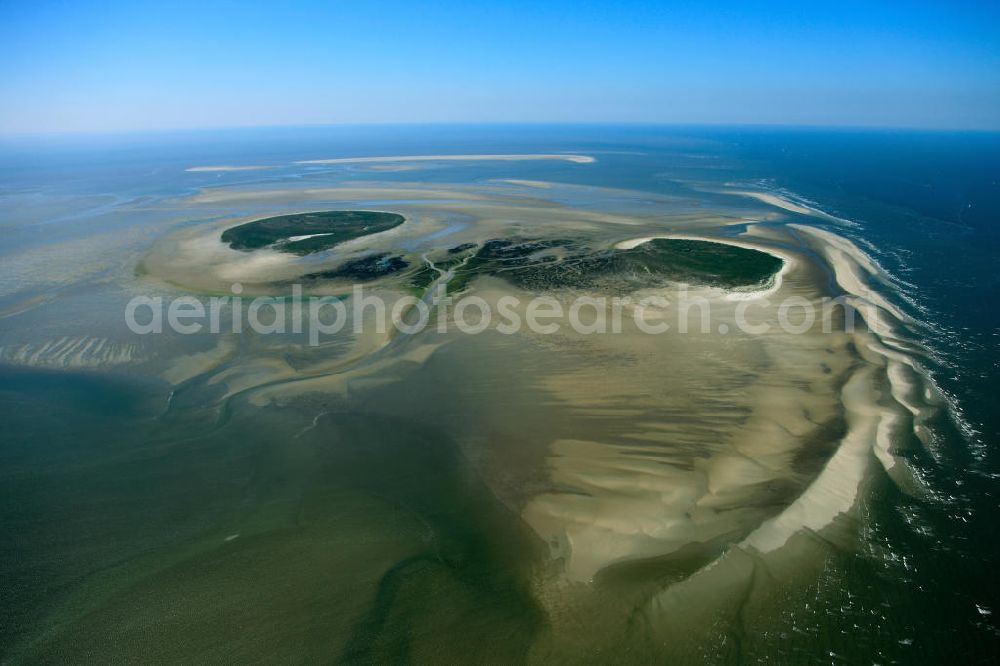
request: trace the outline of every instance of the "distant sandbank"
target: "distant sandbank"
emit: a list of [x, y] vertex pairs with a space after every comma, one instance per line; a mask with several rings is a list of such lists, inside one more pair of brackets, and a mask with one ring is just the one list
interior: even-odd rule
[[265, 170], [273, 167], [258, 165], [237, 166], [233, 165], [211, 165], [209, 166], [198, 166], [185, 169], [186, 172], [218, 172], [241, 171]]
[[592, 156], [569, 154], [464, 154], [462, 155], [426, 155], [404, 156], [359, 157], [307, 160], [297, 161], [296, 164], [342, 164], [365, 163], [407, 162], [446, 161], [519, 161], [542, 160], [560, 160], [577, 163], [592, 163], [597, 161]]

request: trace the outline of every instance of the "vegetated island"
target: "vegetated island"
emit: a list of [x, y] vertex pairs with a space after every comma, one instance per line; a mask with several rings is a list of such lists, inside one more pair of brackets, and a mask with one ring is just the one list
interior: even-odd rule
[[341, 243], [361, 237], [389, 230], [401, 225], [405, 220], [403, 216], [395, 213], [372, 211], [344, 210], [289, 214], [257, 220], [227, 229], [221, 234], [221, 240], [233, 249], [244, 251], [269, 248], [302, 256], [329, 249]]
[[[567, 239], [493, 239], [486, 242], [456, 268], [455, 277], [448, 286], [450, 291], [461, 291], [476, 275], [489, 274], [505, 279], [521, 288], [536, 291], [551, 289], [586, 289], [622, 292], [680, 282], [726, 289], [739, 289], [767, 283], [782, 268], [783, 260], [765, 252], [719, 242], [685, 239], [651, 239], [633, 248], [593, 251]], [[467, 246], [459, 246], [449, 252], [467, 252]]]

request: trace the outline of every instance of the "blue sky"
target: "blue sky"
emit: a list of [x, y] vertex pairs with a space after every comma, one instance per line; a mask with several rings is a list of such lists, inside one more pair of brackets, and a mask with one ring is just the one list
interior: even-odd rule
[[942, 2], [585, 2], [314, 2], [64, 2], [0, 0], [0, 133], [376, 122], [622, 122], [799, 124], [1000, 129], [1000, 3]]

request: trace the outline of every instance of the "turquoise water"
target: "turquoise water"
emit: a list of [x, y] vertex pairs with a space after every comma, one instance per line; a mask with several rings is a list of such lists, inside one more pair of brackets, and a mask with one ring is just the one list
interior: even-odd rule
[[[939, 662], [955, 658], [986, 659], [1000, 648], [997, 509], [1000, 478], [1000, 366], [1000, 277], [1000, 136], [994, 134], [630, 127], [444, 127], [314, 128], [7, 140], [0, 148], [0, 347], [18, 350], [47, 334], [104, 339], [107, 356], [132, 353], [121, 315], [142, 252], [169, 230], [231, 215], [270, 214], [266, 203], [202, 211], [195, 220], [170, 203], [207, 187], [258, 188], [272, 183], [310, 186], [351, 178], [393, 183], [477, 183], [509, 177], [674, 195], [700, 206], [740, 209], [741, 199], [710, 192], [731, 184], [792, 196], [846, 222], [803, 220], [853, 239], [896, 280], [888, 297], [917, 322], [928, 369], [952, 404], [931, 425], [932, 445], [909, 447], [907, 457], [931, 492], [910, 497], [884, 478], [875, 478], [861, 508], [861, 528], [854, 547], [830, 547], [801, 591], [789, 594], [762, 629], [714, 652], [717, 661], [734, 663], [769, 656], [795, 662], [864, 661]], [[219, 386], [201, 384], [176, 391], [139, 362], [78, 367], [16, 363], [8, 355], [0, 369], [0, 465], [5, 498], [0, 509], [0, 653], [14, 660], [103, 661], [114, 655], [144, 660], [259, 659], [358, 662], [468, 660], [479, 658], [506, 663], [523, 661], [548, 621], [531, 594], [532, 568], [544, 544], [495, 499], [450, 437], [420, 416], [454, 400], [453, 420], [474, 419], [450, 393], [422, 397], [393, 415], [381, 406], [404, 404], [422, 384], [381, 388], [347, 412], [316, 402], [263, 411], [239, 404], [221, 417], [205, 406], [218, 398]], [[292, 165], [293, 161], [353, 156], [557, 152], [594, 155], [589, 168], [559, 162], [469, 163], [373, 175], [355, 166]], [[429, 369], [446, 385], [466, 362], [458, 351]], [[648, 659], [631, 634], [612, 645], [622, 661]], [[185, 172], [188, 167], [213, 164], [275, 166], [259, 171]], [[539, 396], [510, 397], [512, 414], [538, 410]], [[627, 208], [655, 215], [657, 203], [629, 198]], [[299, 437], [318, 410], [331, 410]]]

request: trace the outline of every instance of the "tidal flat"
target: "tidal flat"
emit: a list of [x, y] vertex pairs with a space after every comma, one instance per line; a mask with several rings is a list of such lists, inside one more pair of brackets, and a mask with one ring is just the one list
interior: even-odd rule
[[[0, 390], [9, 428], [3, 461], [10, 500], [0, 511], [11, 541], [5, 548], [4, 655], [22, 662], [192, 661], [482, 662], [515, 663], [749, 661], [769, 655], [801, 660], [820, 644], [851, 654], [838, 635], [859, 617], [817, 618], [805, 610], [860, 599], [864, 614], [881, 602], [867, 580], [847, 582], [860, 554], [871, 551], [871, 498], [933, 495], [919, 464], [948, 420], [949, 403], [925, 368], [931, 353], [894, 297], [894, 279], [830, 217], [779, 192], [685, 181], [668, 191], [588, 184], [585, 170], [600, 168], [600, 155], [523, 155], [384, 158], [411, 167], [391, 177], [362, 158], [304, 159], [290, 176], [279, 169], [222, 172], [231, 184], [201, 181], [151, 200], [131, 199], [122, 215], [149, 215], [150, 223], [118, 237], [114, 261], [81, 243], [78, 266], [53, 269], [85, 276], [60, 292], [22, 256], [18, 287], [4, 292], [12, 326], [2, 339]], [[135, 335], [120, 323], [128, 299], [226, 296], [221, 319], [232, 319], [235, 295], [289, 301], [292, 287], [346, 303], [347, 325], [314, 344], [297, 328]], [[349, 306], [355, 283], [386, 303], [475, 296], [493, 311], [528, 321], [532, 299], [543, 297], [569, 311], [575, 302], [621, 298], [619, 330], [596, 333], [598, 310], [587, 310], [585, 330], [462, 329], [454, 309], [433, 312], [427, 327], [411, 334], [372, 325]], [[827, 316], [787, 319], [789, 302]], [[882, 647], [896, 656], [906, 647], [894, 639]], [[189, 167], [186, 178], [218, 177]], [[39, 247], [39, 266], [56, 251]]]

